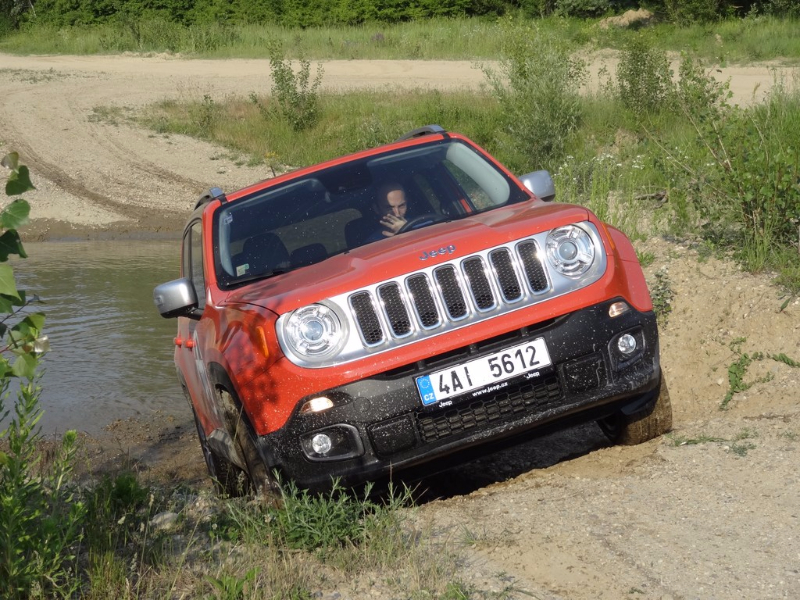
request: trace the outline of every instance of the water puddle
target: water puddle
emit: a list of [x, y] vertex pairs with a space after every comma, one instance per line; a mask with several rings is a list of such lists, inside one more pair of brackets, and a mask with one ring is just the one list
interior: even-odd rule
[[[41, 424], [44, 434], [74, 429], [95, 435], [114, 420], [135, 416], [150, 417], [157, 411], [186, 417], [188, 409], [177, 382], [172, 359], [176, 321], [160, 318], [153, 304], [152, 289], [159, 283], [179, 277], [179, 241], [110, 241], [33, 243], [25, 244], [29, 259], [13, 261], [19, 288], [38, 295], [43, 302], [34, 308], [46, 314], [45, 332], [50, 338], [51, 350], [43, 359], [41, 404], [45, 411]], [[14, 405], [12, 396], [6, 400], [6, 409]]]

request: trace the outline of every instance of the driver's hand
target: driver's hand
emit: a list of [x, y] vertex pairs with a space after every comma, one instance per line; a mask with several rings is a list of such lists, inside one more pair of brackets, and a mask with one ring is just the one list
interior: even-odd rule
[[392, 214], [387, 214], [381, 218], [380, 223], [383, 228], [384, 228], [383, 235], [387, 237], [391, 237], [397, 234], [400, 229], [405, 225], [407, 221], [401, 217], [396, 216]]

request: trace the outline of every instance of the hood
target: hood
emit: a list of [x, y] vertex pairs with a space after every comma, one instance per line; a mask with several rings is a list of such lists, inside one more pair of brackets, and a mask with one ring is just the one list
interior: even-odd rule
[[586, 221], [590, 213], [582, 207], [562, 204], [547, 204], [533, 200], [450, 222], [436, 224], [367, 245], [327, 259], [319, 263], [249, 284], [228, 293], [224, 302], [253, 304], [270, 310], [279, 315], [316, 302], [388, 279], [407, 274], [508, 242], [574, 222]]

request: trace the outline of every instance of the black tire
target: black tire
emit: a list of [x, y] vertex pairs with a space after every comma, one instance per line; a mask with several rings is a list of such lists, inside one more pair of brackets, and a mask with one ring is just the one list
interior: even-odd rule
[[247, 488], [242, 483], [246, 481], [246, 476], [242, 470], [224, 458], [215, 454], [210, 447], [194, 406], [182, 373], [178, 370], [178, 379], [183, 393], [191, 409], [196, 427], [200, 444], [207, 470], [217, 492], [222, 495], [233, 497], [242, 495], [242, 490]]
[[239, 497], [248, 491], [247, 476], [241, 469], [224, 458], [217, 456], [208, 445], [207, 439], [194, 408], [192, 408], [201, 448], [209, 475], [217, 492], [221, 495], [231, 497]]
[[598, 425], [612, 442], [625, 445], [637, 445], [669, 432], [672, 428], [673, 421], [671, 403], [666, 379], [662, 374], [658, 397], [656, 401], [651, 407], [628, 416], [619, 413], [598, 421]]
[[280, 490], [277, 483], [257, 450], [240, 403], [231, 393], [224, 389], [220, 389], [219, 392], [221, 405], [225, 411], [229, 432], [244, 463], [247, 467], [246, 476], [246, 491], [251, 491], [263, 501], [275, 504], [280, 500]]

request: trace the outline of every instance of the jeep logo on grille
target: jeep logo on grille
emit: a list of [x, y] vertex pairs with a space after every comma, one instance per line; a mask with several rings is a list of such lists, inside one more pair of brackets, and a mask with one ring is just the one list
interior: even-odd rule
[[452, 244], [450, 245], [441, 247], [441, 248], [423, 252], [419, 259], [423, 261], [438, 256], [442, 256], [454, 253], [457, 248]]

